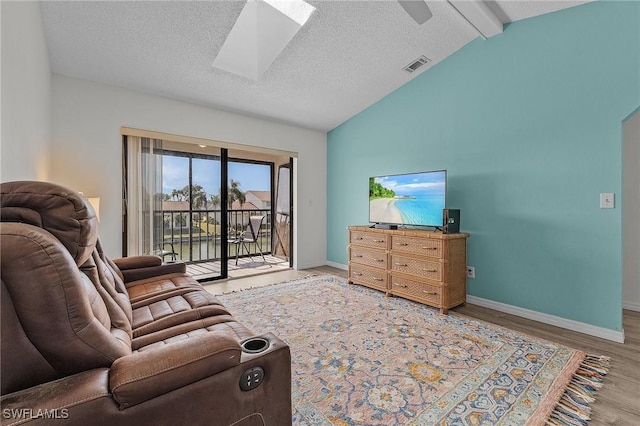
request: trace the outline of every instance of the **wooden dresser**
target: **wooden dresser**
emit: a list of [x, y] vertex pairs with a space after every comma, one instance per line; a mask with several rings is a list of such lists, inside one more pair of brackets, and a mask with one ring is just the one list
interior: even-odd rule
[[465, 233], [451, 234], [443, 234], [439, 232], [411, 229], [400, 229], [394, 230], [376, 229], [365, 226], [350, 226], [348, 251], [349, 259], [348, 282], [364, 285], [384, 292], [388, 295], [395, 295], [433, 306], [445, 313], [451, 308], [466, 303], [466, 240], [470, 234]]

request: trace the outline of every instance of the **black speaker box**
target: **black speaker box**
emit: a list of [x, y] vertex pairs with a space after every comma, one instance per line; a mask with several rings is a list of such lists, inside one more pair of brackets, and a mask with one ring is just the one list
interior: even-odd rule
[[443, 226], [442, 226], [444, 234], [451, 234], [460, 232], [460, 209], [443, 209]]
[[396, 225], [388, 224], [384, 224], [376, 223], [374, 226], [375, 229], [388, 229], [393, 230], [398, 229], [398, 226]]

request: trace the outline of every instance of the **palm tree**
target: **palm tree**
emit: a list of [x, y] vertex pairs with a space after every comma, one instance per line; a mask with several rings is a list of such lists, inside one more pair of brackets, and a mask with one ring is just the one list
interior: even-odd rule
[[206, 207], [207, 201], [207, 196], [206, 192], [202, 186], [196, 184], [191, 187], [191, 193], [190, 195], [194, 211], [195, 210], [199, 210]]
[[180, 190], [173, 190], [182, 196], [182, 200], [191, 202], [193, 210], [197, 210], [206, 207], [207, 195], [204, 189], [201, 185], [196, 184], [194, 185], [187, 185]]
[[243, 205], [246, 201], [246, 197], [245, 192], [240, 192], [237, 199], [240, 204], [240, 209], [244, 208], [243, 207]]
[[173, 200], [176, 201], [183, 201], [184, 199], [184, 194], [183, 190], [173, 189], [171, 193], [171, 198], [175, 199]]
[[210, 194], [209, 197], [209, 202], [211, 206], [214, 210], [218, 208], [216, 207], [219, 207], [221, 202], [220, 198], [220, 194]]
[[244, 192], [240, 190], [240, 182], [236, 181], [232, 179], [230, 185], [228, 189], [228, 205], [229, 209], [232, 209], [233, 202], [237, 200], [240, 204], [240, 208], [246, 201], [246, 196]]

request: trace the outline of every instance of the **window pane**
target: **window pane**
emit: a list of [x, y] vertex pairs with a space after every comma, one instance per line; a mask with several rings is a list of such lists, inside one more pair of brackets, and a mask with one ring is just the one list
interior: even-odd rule
[[192, 158], [192, 207], [193, 211], [192, 216], [192, 261], [220, 259], [221, 250], [221, 238], [220, 187], [220, 158]]
[[[173, 251], [177, 253], [176, 260], [189, 260], [188, 251], [188, 240], [189, 204], [188, 200], [189, 164], [189, 158], [170, 155], [162, 155], [162, 171], [163, 201], [162, 205], [163, 215], [163, 233], [162, 240], [157, 242], [158, 250]], [[168, 257], [163, 260], [170, 260]]]
[[[250, 255], [271, 251], [271, 165], [229, 160], [228, 165], [228, 207], [229, 234], [232, 239], [234, 235], [242, 235], [247, 232], [247, 228], [250, 216], [264, 216], [259, 232], [259, 240], [257, 244], [247, 246]], [[229, 247], [229, 257], [236, 256], [236, 250], [240, 250], [235, 244]]]
[[219, 208], [220, 198], [220, 159], [208, 159], [194, 158], [192, 164], [192, 172], [193, 210], [206, 210], [209, 208]]

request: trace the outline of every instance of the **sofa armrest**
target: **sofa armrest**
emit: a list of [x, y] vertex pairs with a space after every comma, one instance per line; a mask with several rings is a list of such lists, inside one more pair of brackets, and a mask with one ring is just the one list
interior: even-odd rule
[[131, 282], [158, 276], [176, 273], [186, 273], [186, 266], [184, 262], [171, 262], [163, 263], [161, 258], [157, 256], [147, 255], [140, 256], [134, 256], [115, 259], [113, 261], [120, 270], [123, 275], [125, 284]]
[[2, 425], [8, 425], [21, 424], [25, 422], [40, 420], [44, 422], [58, 420], [62, 422], [67, 419], [73, 420], [73, 411], [74, 407], [104, 398], [111, 400], [108, 388], [109, 370], [105, 367], [86, 371], [16, 392], [3, 395], [0, 401], [2, 408]]
[[119, 358], [111, 366], [109, 381], [109, 387], [114, 399], [119, 405], [121, 410], [180, 388], [238, 365], [241, 358], [241, 348], [235, 337], [225, 333], [211, 332], [205, 335], [200, 335], [151, 350], [139, 352]]
[[142, 268], [158, 266], [162, 264], [162, 260], [159, 256], [151, 255], [141, 255], [137, 256], [133, 256], [113, 259], [113, 261], [120, 270], [123, 271], [131, 269], [135, 269]]

